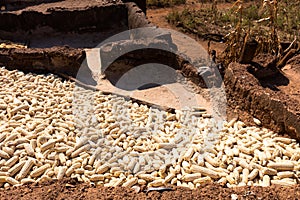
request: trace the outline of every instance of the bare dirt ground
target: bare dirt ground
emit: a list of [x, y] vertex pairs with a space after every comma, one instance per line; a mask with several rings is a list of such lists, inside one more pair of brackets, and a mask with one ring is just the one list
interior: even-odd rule
[[[228, 188], [215, 184], [204, 185], [194, 190], [191, 190], [187, 188], [170, 186], [172, 191], [149, 191], [145, 188], [141, 188], [138, 192], [131, 188], [115, 187], [92, 186], [84, 183], [79, 183], [73, 179], [66, 179], [62, 181], [54, 181], [41, 185], [33, 184], [16, 187], [12, 187], [5, 189], [0, 189], [0, 199], [63, 199], [227, 199], [231, 200], [238, 199], [268, 199], [272, 200], [277, 199], [300, 199], [300, 185], [293, 187], [281, 187], [277, 186], [265, 187], [246, 187]], [[176, 29], [176, 27], [169, 25], [165, 19], [165, 15], [173, 9], [170, 8], [163, 8], [159, 9], [148, 9], [148, 14], [149, 20], [160, 27]], [[279, 89], [284, 91], [287, 93], [299, 98], [299, 87], [297, 83], [298, 77], [294, 73], [297, 69], [286, 66], [283, 71], [290, 80], [290, 88], [285, 86], [279, 86]], [[169, 95], [163, 87], [159, 89], [149, 89], [149, 93], [136, 94], [145, 97], [146, 97], [153, 92], [160, 94], [153, 98], [159, 99]], [[215, 49], [219, 53], [225, 48], [224, 44], [213, 42], [211, 44], [211, 49]], [[207, 41], [196, 38], [197, 41], [205, 48], [207, 48]], [[196, 7], [202, 5], [189, 3], [187, 5]], [[180, 6], [173, 8], [176, 9], [183, 9], [185, 6]], [[165, 103], [169, 103], [168, 99], [164, 99]]]
[[[194, 10], [199, 9], [204, 6], [206, 6], [207, 7], [211, 5], [207, 4], [197, 3], [193, 1], [186, 1], [188, 2], [184, 5], [175, 6], [172, 8], [166, 8], [148, 9], [147, 12], [147, 16], [149, 21], [151, 22], [155, 25], [161, 28], [173, 29], [174, 30], [179, 31], [181, 30], [177, 27], [168, 23], [166, 16], [171, 12], [175, 10], [177, 11], [181, 11], [187, 8], [196, 9]], [[211, 40], [210, 47], [211, 51], [212, 49], [216, 50], [217, 54], [221, 54], [225, 48], [226, 47], [224, 43], [220, 43], [212, 41]], [[190, 37], [196, 40], [201, 46], [207, 50], [208, 48], [208, 41], [201, 38], [199, 38], [192, 34], [187, 33], [183, 33]], [[226, 4], [219, 4], [218, 7], [219, 9], [224, 8], [222, 9], [227, 8], [231, 6], [233, 4], [228, 3], [224, 3]]]
[[289, 95], [294, 99], [298, 101], [299, 104], [300, 102], [300, 87], [299, 83], [300, 75], [300, 71], [299, 56], [297, 56], [291, 60], [289, 64], [288, 64], [283, 68], [283, 72], [285, 76], [289, 79], [289, 81], [288, 85], [285, 85], [279, 86], [279, 89], [285, 93]]
[[[186, 106], [191, 107], [204, 107], [208, 109], [208, 113], [211, 113], [210, 107], [211, 107], [210, 103], [207, 97], [208, 94], [205, 95], [197, 93], [193, 94], [194, 91], [192, 91], [188, 88], [186, 84], [176, 83], [169, 84], [140, 90], [129, 91], [121, 90], [113, 86], [108, 80], [105, 79], [98, 82], [98, 86], [97, 86], [100, 90], [110, 92], [127, 96], [127, 94], [136, 99], [138, 99], [152, 104], [157, 105], [168, 108], [181, 109]], [[193, 85], [191, 82], [189, 85]]]
[[7, 189], [0, 192], [0, 200], [17, 199], [15, 200], [23, 199], [27, 200], [32, 199], [40, 200], [41, 199], [73, 199], [71, 200], [80, 199], [111, 199], [109, 200], [117, 199], [154, 199], [168, 200], [175, 199], [195, 199], [214, 200], [212, 199], [221, 200], [219, 199], [230, 200], [236, 199], [243, 200], [254, 200], [259, 199], [270, 200], [285, 199], [294, 200], [300, 198], [300, 186], [298, 185], [294, 187], [281, 187], [277, 186], [265, 187], [247, 187], [225, 188], [217, 184], [204, 185], [194, 190], [182, 187], [170, 187], [171, 191], [149, 191], [142, 189], [138, 192], [133, 189], [120, 187], [116, 187], [90, 186], [84, 183], [79, 183], [74, 180], [69, 179], [57, 182], [53, 181], [43, 185], [26, 185]]

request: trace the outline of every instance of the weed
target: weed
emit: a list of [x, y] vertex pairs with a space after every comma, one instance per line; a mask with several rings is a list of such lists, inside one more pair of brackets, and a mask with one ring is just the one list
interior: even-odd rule
[[185, 4], [186, 2], [186, 0], [146, 0], [147, 6], [154, 7], [171, 7], [175, 5]]

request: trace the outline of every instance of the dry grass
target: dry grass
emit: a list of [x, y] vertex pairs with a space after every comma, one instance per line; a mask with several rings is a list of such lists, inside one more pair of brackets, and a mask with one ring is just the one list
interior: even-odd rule
[[[282, 19], [285, 9], [283, 9], [287, 4], [282, 1], [280, 5], [277, 0], [264, 0], [261, 6], [257, 7], [256, 12], [249, 12], [249, 8], [244, 15], [245, 8], [243, 6], [243, 2], [239, 0], [234, 4], [236, 8], [236, 15], [239, 20], [234, 30], [227, 35], [227, 48], [225, 52], [225, 58], [226, 62], [230, 62], [235, 61], [241, 57], [241, 53], [244, 45], [250, 40], [254, 40], [258, 42], [258, 47], [255, 54], [262, 53], [268, 53], [276, 56], [276, 60], [278, 61], [287, 53], [283, 51], [281, 44], [282, 41], [287, 41], [295, 43], [297, 40], [297, 36], [300, 36], [295, 34], [295, 31], [288, 29], [280, 23], [279, 24], [279, 19]], [[297, 14], [290, 20], [286, 16], [286, 20], [295, 22], [299, 25], [300, 19]], [[285, 24], [289, 27], [292, 25]], [[257, 16], [252, 14], [257, 13]], [[254, 17], [259, 19], [254, 20]]]
[[229, 9], [218, 10], [217, 0], [212, 0], [210, 7], [198, 10], [186, 9], [181, 12], [175, 11], [171, 13], [167, 16], [168, 21], [179, 27], [184, 31], [196, 34], [201, 37], [202, 37], [208, 34], [220, 34], [225, 36], [227, 47], [226, 51], [224, 53], [224, 57], [228, 63], [233, 61], [237, 61], [240, 57], [241, 52], [247, 41], [256, 40], [258, 43], [257, 54], [262, 52], [276, 55], [279, 61], [285, 53], [280, 44], [282, 41], [287, 42], [293, 41], [297, 44], [300, 33], [299, 28], [300, 30], [300, 2], [297, 0], [270, 0], [254, 1], [250, 4], [240, 0], [235, 1]]

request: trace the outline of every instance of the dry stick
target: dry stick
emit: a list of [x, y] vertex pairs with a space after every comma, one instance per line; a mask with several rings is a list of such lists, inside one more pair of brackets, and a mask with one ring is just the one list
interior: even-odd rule
[[280, 69], [284, 67], [285, 66], [287, 61], [291, 58], [297, 53], [296, 49], [290, 49], [282, 59], [278, 62], [276, 67]]
[[289, 46], [283, 53], [284, 54], [288, 53], [293, 47], [295, 43], [297, 40], [296, 36]]
[[166, 106], [162, 106], [152, 103], [146, 101], [123, 95], [108, 91], [105, 91], [101, 90], [95, 86], [86, 84], [75, 78], [71, 76], [61, 73], [56, 73], [60, 76], [68, 80], [70, 80], [76, 83], [80, 86], [86, 89], [97, 91], [99, 91], [106, 95], [115, 95], [119, 97], [123, 97], [123, 98], [131, 100], [131, 101], [140, 104], [138, 105], [142, 104], [146, 105], [150, 107], [157, 108], [157, 109], [172, 113], [175, 113], [175, 108], [173, 108]]
[[[283, 55], [284, 55], [282, 59], [281, 59], [277, 62], [276, 67], [281, 69], [282, 68], [285, 66], [287, 61], [295, 55], [297, 54], [298, 50], [294, 49], [293, 48], [294, 45], [297, 39], [296, 37], [295, 37], [291, 44], [289, 46], [283, 53]], [[298, 48], [299, 50], [299, 47]]]

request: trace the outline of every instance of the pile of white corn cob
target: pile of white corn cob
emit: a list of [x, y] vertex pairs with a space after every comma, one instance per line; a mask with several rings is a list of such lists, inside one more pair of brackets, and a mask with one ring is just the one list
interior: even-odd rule
[[170, 184], [194, 188], [204, 183], [215, 182], [229, 186], [257, 185], [268, 186], [273, 184], [289, 186], [297, 184], [300, 165], [300, 146], [295, 140], [279, 136], [266, 128], [248, 127], [235, 119], [225, 122], [220, 129], [214, 120], [207, 114], [203, 108], [196, 108], [188, 110], [177, 110], [174, 114], [140, 105], [113, 95], [104, 95], [99, 92], [86, 91], [77, 87], [72, 82], [64, 81], [53, 75], [43, 75], [25, 74], [19, 71], [10, 71], [0, 67], [0, 185], [5, 188], [14, 185], [71, 177], [88, 183], [107, 186], [125, 186], [130, 187], [144, 185], [151, 187], [158, 187]]

